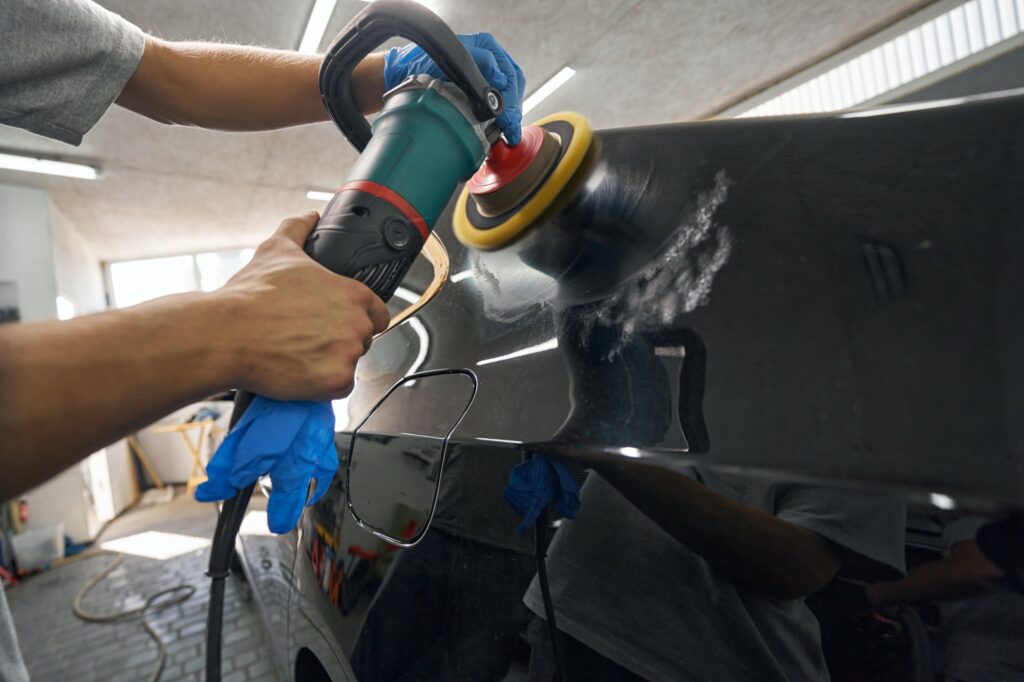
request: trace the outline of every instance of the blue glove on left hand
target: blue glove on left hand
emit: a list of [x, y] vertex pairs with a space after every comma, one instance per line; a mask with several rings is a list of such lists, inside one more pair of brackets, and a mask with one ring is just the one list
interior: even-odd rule
[[[522, 70], [489, 32], [458, 36], [470, 53], [484, 77], [503, 97], [504, 111], [496, 120], [510, 146], [518, 145], [521, 135], [521, 109], [526, 83]], [[450, 79], [418, 45], [410, 44], [400, 48], [392, 48], [385, 54], [384, 65], [385, 90], [392, 89], [411, 76], [423, 74], [436, 78]]]
[[[329, 488], [339, 465], [334, 440], [334, 413], [330, 402], [277, 401], [257, 396], [217, 450], [207, 467], [208, 480], [196, 488], [195, 497], [200, 502], [213, 502], [233, 497], [239, 490], [253, 485], [260, 476], [269, 474], [272, 486], [267, 512], [269, 529], [276, 534], [287, 533], [295, 527], [305, 506], [315, 504]], [[312, 479], [316, 480], [315, 492], [307, 502], [308, 489]]]
[[573, 519], [580, 506], [580, 488], [565, 465], [559, 459], [540, 454], [536, 454], [528, 460], [513, 467], [508, 483], [504, 491], [504, 497], [513, 510], [524, 517], [517, 530], [521, 535], [530, 528], [547, 505], [554, 503], [559, 514], [568, 519]]

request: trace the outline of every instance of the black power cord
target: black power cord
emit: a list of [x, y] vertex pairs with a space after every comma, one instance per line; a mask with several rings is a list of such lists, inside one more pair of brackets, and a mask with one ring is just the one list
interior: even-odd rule
[[[220, 682], [221, 678], [223, 619], [226, 580], [230, 574], [236, 539], [254, 489], [250, 487], [240, 491], [232, 498], [225, 501], [219, 514], [212, 544], [207, 574], [211, 578], [207, 620], [206, 663], [206, 682]], [[229, 428], [234, 427], [254, 398], [251, 393], [239, 390], [236, 395]]]
[[545, 507], [535, 522], [535, 554], [538, 577], [549, 632], [551, 640], [552, 654], [556, 664], [557, 682], [566, 682], [566, 671], [559, 644], [559, 635], [556, 623], [556, 618], [547, 575], [546, 566], [547, 533], [550, 523], [550, 517], [549, 508]]
[[[226, 582], [231, 573], [231, 564], [237, 536], [253, 491], [248, 488], [237, 493], [235, 497], [225, 501], [220, 512], [213, 540], [207, 574], [211, 580], [207, 624], [206, 663], [206, 682], [221, 682], [223, 614]], [[560, 650], [556, 617], [546, 569], [546, 554], [550, 513], [546, 506], [535, 522], [535, 554], [538, 576], [551, 642], [553, 658], [556, 664], [557, 682], [565, 682], [567, 678], [564, 661]], [[229, 428], [234, 427], [252, 401], [253, 395], [245, 391], [237, 391]]]

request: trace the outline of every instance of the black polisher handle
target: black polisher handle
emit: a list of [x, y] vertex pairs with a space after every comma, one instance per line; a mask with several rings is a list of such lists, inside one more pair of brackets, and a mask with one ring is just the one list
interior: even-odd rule
[[305, 242], [304, 249], [313, 259], [336, 274], [351, 278], [363, 283], [385, 302], [390, 299], [422, 248], [425, 240], [419, 230], [404, 216], [389, 203], [378, 199], [366, 191], [350, 190], [337, 193], [325, 208], [316, 228]]
[[355, 66], [374, 49], [390, 38], [401, 37], [418, 44], [467, 97], [477, 119], [482, 122], [496, 117], [501, 113], [503, 105], [500, 93], [489, 85], [466, 48], [450, 28], [435, 14], [423, 6], [409, 0], [377, 0], [364, 8], [338, 35], [330, 46], [320, 69], [319, 80], [321, 95], [327, 109], [337, 126], [354, 147], [362, 152], [372, 135], [370, 126], [357, 107], [351, 91], [351, 75]]

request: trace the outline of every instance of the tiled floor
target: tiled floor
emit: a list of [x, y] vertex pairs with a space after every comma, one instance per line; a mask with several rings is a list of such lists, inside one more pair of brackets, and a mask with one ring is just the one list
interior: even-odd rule
[[[109, 556], [85, 559], [36, 576], [6, 591], [23, 653], [34, 682], [65, 680], [101, 680], [112, 682], [148, 680], [156, 661], [157, 645], [147, 636], [137, 617], [114, 623], [85, 623], [72, 614], [72, 601], [83, 584], [112, 560]], [[167, 646], [167, 659], [161, 681], [203, 679], [208, 582], [205, 574], [209, 551], [208, 545], [162, 560], [131, 555], [87, 596], [84, 606], [90, 611], [102, 613], [139, 606], [148, 595], [184, 582], [196, 586], [196, 593], [185, 602], [149, 616]], [[278, 680], [259, 618], [246, 586], [235, 576], [229, 579], [226, 599], [223, 664], [223, 682], [268, 681]], [[111, 523], [100, 538], [101, 542], [151, 530], [209, 540], [217, 520], [214, 506], [198, 504], [180, 492], [175, 500], [165, 505], [134, 509]], [[162, 536], [158, 548], [171, 550], [174, 539]]]

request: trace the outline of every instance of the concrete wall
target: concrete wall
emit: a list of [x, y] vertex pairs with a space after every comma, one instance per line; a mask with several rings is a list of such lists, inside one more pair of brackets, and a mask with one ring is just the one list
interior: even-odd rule
[[[22, 322], [55, 319], [57, 292], [48, 194], [42, 189], [0, 184], [0, 280], [16, 281]], [[63, 522], [66, 533], [77, 539], [88, 538], [88, 509], [83, 478], [79, 468], [74, 466], [24, 495], [30, 506], [29, 529]]]
[[[46, 190], [0, 183], [0, 281], [16, 281], [22, 322], [52, 319], [56, 318], [56, 297], [61, 294], [73, 301], [78, 315], [101, 311], [105, 306], [105, 291], [100, 263], [86, 243], [62, 215], [53, 212]], [[118, 513], [132, 500], [132, 482], [127, 449], [123, 444], [116, 444], [92, 457], [87, 463], [73, 466], [25, 494], [30, 510], [29, 529], [63, 523], [66, 534], [78, 542], [93, 538], [110, 513], [97, 516], [97, 508]], [[93, 504], [92, 495], [106, 495], [113, 503]]]
[[53, 319], [56, 315], [56, 299], [57, 293], [49, 212], [49, 201], [46, 191], [42, 189], [0, 184], [0, 281], [16, 281], [22, 321]]
[[[107, 308], [107, 297], [102, 265], [90, 246], [61, 211], [51, 205], [51, 225], [57, 293], [73, 302], [77, 316], [100, 312]], [[93, 524], [97, 530], [113, 515], [118, 514], [134, 501], [134, 484], [130, 467], [132, 466], [126, 441], [121, 440], [98, 453], [92, 458], [104, 458], [105, 462], [92, 461], [90, 467], [92, 475], [87, 477], [95, 495], [107, 494], [111, 497], [109, 506], [96, 502], [98, 517]]]
[[105, 285], [101, 263], [91, 248], [62, 212], [51, 206], [51, 222], [57, 291], [74, 303], [77, 316], [102, 311], [107, 307]]

